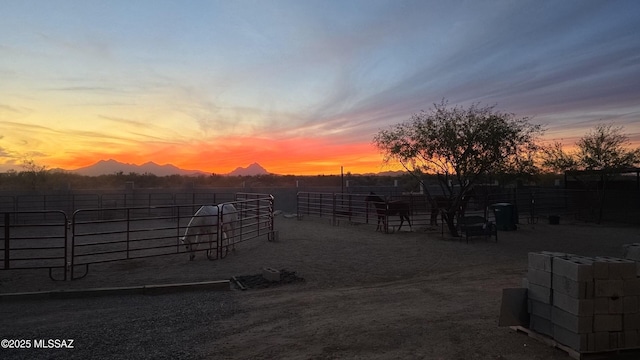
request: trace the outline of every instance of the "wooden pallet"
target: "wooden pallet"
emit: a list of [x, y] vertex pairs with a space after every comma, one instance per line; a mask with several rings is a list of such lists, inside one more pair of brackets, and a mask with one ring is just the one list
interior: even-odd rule
[[640, 359], [640, 348], [620, 349], [597, 352], [580, 352], [560, 343], [548, 336], [538, 333], [533, 330], [520, 326], [510, 326], [511, 329], [517, 332], [521, 332], [526, 334], [530, 337], [545, 344], [561, 350], [567, 353], [572, 358], [578, 360], [592, 360], [615, 359], [621, 360], [626, 359]]

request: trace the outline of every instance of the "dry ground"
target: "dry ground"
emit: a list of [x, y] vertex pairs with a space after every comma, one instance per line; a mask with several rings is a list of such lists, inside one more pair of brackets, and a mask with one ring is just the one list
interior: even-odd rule
[[543, 250], [568, 252], [589, 256], [601, 255], [622, 256], [622, 244], [640, 242], [640, 228], [633, 227], [562, 223], [555, 226], [544, 223], [520, 225], [518, 231], [500, 232], [498, 243], [477, 238], [468, 244], [463, 240], [441, 237], [439, 229], [383, 234], [375, 232], [373, 226], [343, 224], [334, 227], [324, 220], [277, 218], [276, 223], [279, 239], [270, 243], [263, 238], [242, 244], [224, 260], [208, 261], [201, 254], [191, 263], [186, 254], [92, 266], [86, 279], [63, 283], [50, 281], [45, 271], [0, 271], [0, 293], [8, 292], [153, 284], [225, 279], [238, 275], [257, 274], [264, 267], [296, 271], [306, 282], [261, 289], [215, 293], [184, 293], [154, 296], [115, 296], [100, 298], [6, 302], [1, 304], [0, 336], [4, 338], [76, 338], [75, 350], [0, 350], [0, 358], [147, 358], [334, 359], [569, 359], [565, 353], [498, 325], [502, 288], [519, 287], [526, 272], [528, 252]]

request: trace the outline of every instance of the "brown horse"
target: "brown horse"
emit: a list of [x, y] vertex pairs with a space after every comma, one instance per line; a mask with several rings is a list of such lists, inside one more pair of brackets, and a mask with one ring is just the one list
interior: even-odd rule
[[[454, 198], [442, 195], [431, 196], [431, 206], [430, 225], [438, 225], [438, 221], [437, 219], [439, 214], [443, 215], [443, 223], [444, 221], [444, 213], [450, 212], [452, 207], [454, 203]], [[475, 196], [475, 192], [473, 188], [465, 194], [461, 200], [459, 208], [454, 210], [464, 215], [467, 205], [470, 199]]]
[[388, 231], [388, 225], [387, 221], [389, 216], [398, 215], [400, 218], [400, 224], [398, 228], [399, 232], [406, 218], [411, 230], [411, 222], [410, 218], [411, 212], [410, 205], [407, 203], [399, 200], [393, 201], [386, 201], [379, 196], [372, 192], [371, 192], [365, 199], [365, 201], [373, 203], [376, 209], [377, 217], [377, 226], [376, 231]]

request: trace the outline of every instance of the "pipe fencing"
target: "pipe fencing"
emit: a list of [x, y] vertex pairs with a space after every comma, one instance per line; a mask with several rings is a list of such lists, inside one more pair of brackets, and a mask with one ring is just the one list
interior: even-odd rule
[[67, 280], [68, 250], [67, 241], [68, 223], [66, 214], [62, 211], [30, 211], [28, 212], [7, 212], [1, 213], [2, 219], [2, 230], [3, 238], [1, 251], [3, 255], [1, 270], [34, 269], [48, 269], [50, 279], [55, 280]]
[[[75, 280], [86, 276], [92, 264], [188, 253], [180, 239], [193, 215], [200, 207], [212, 203], [194, 203], [193, 204], [126, 207], [100, 207], [75, 210], [69, 220], [65, 212], [60, 210], [13, 211], [0, 213], [2, 217], [2, 265], [1, 270], [48, 268], [52, 280]], [[205, 252], [210, 260], [224, 258], [231, 247], [243, 242], [265, 236], [272, 242], [277, 234], [273, 224], [274, 197], [268, 194], [237, 193], [226, 202], [235, 206], [239, 215], [238, 222], [233, 224], [233, 231], [223, 232], [223, 221], [216, 221], [218, 225], [209, 231], [209, 241], [200, 244], [197, 252]], [[216, 220], [226, 219], [223, 207]]]
[[[333, 225], [339, 225], [341, 221], [346, 221], [352, 224], [375, 224], [387, 233], [396, 231], [401, 226], [401, 220], [397, 212], [389, 209], [408, 212], [412, 227], [431, 226], [430, 222], [431, 208], [426, 196], [418, 194], [387, 196], [383, 198], [386, 210], [377, 211], [374, 203], [366, 201], [368, 194], [307, 192], [299, 192], [296, 199], [298, 220], [302, 220], [304, 216], [320, 217], [329, 219]], [[406, 222], [402, 226], [410, 226]]]

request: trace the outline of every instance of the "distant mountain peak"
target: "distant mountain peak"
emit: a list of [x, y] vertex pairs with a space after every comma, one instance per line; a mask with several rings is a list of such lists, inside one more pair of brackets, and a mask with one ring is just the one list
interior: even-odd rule
[[242, 176], [265, 175], [270, 173], [256, 162], [256, 163], [251, 164], [245, 168], [239, 167], [226, 175], [233, 176]]
[[182, 175], [192, 175], [203, 174], [203, 172], [194, 170], [184, 170], [170, 164], [162, 165], [158, 165], [157, 163], [150, 161], [144, 164], [140, 165], [119, 162], [113, 159], [101, 160], [92, 165], [73, 170], [74, 173], [87, 176], [95, 176], [113, 174], [121, 172], [126, 174], [131, 173], [145, 174], [143, 173], [153, 174], [157, 176]]

